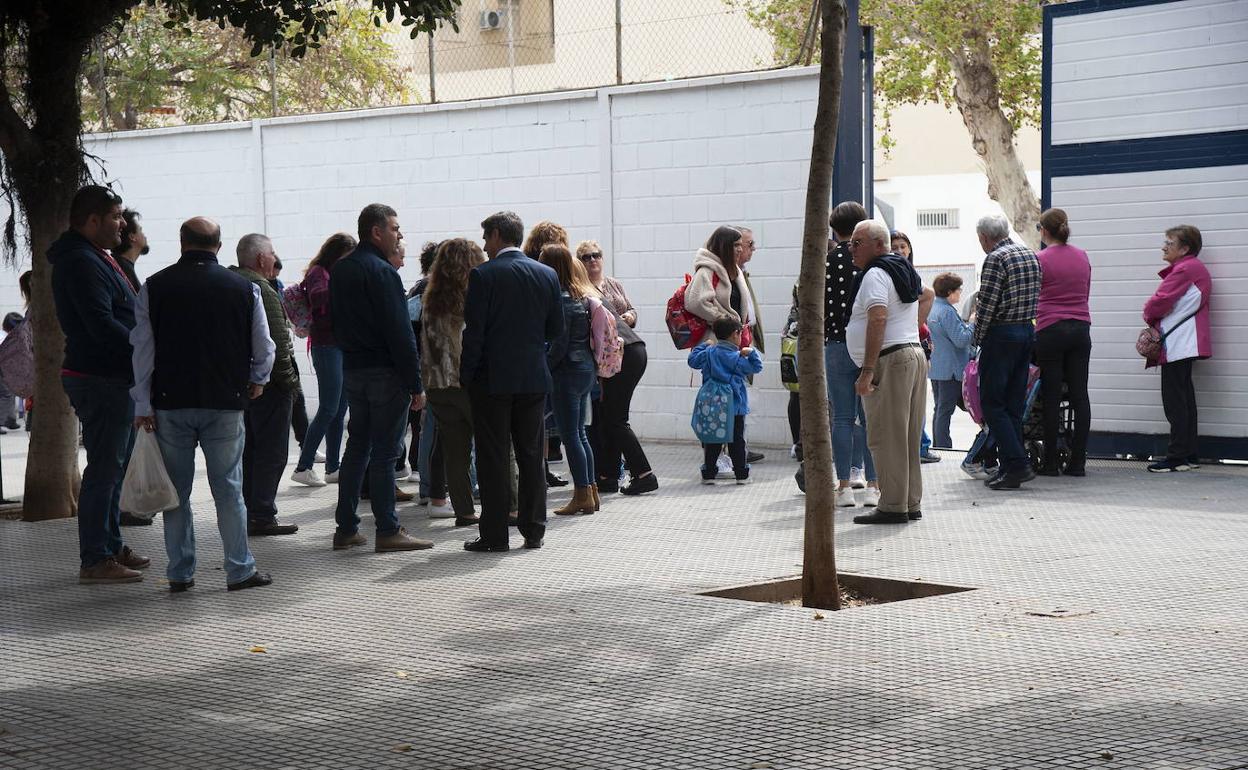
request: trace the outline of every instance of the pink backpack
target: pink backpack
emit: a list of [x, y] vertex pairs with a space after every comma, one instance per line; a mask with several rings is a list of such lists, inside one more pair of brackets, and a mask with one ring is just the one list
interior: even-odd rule
[[[590, 298], [591, 340], [591, 347], [594, 353], [598, 377], [610, 378], [619, 372], [622, 367], [623, 339], [619, 336], [615, 317], [597, 298]], [[603, 331], [599, 333], [593, 333], [594, 325], [602, 326]]]
[[[983, 426], [985, 422], [980, 397], [978, 359], [972, 359], [967, 363], [962, 381], [962, 388], [963, 400], [966, 410], [976, 424]], [[1027, 386], [1027, 397], [1029, 401], [1034, 387], [1040, 376], [1040, 368], [1034, 365], [1029, 365], [1029, 372]]]
[[281, 304], [293, 327], [293, 331], [297, 337], [304, 338], [310, 335], [313, 320], [310, 302], [302, 283], [287, 284], [280, 293]]
[[0, 378], [13, 394], [22, 398], [33, 398], [35, 381], [33, 351], [33, 332], [29, 317], [9, 332], [0, 345]]

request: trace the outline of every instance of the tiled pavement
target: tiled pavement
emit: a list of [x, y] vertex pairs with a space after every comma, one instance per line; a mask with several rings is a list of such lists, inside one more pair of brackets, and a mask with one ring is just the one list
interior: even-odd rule
[[[1039, 479], [1018, 493], [992, 493], [957, 472], [955, 453], [928, 467], [923, 522], [874, 529], [850, 524], [851, 509], [837, 514], [839, 565], [846, 571], [976, 586], [977, 591], [831, 613], [697, 596], [701, 590], [794, 574], [801, 555], [802, 503], [790, 479], [795, 466], [774, 449], [750, 487], [697, 485], [689, 446], [651, 446], [664, 489], [643, 499], [610, 498], [597, 516], [552, 519], [545, 549], [478, 556], [459, 549], [467, 534], [403, 508], [407, 527], [438, 542], [433, 551], [391, 555], [331, 551], [333, 489], [284, 488], [280, 501], [286, 519], [301, 524], [297, 536], [252, 540], [259, 564], [275, 576], [273, 587], [227, 595], [204, 479], [197, 480], [201, 565], [196, 589], [175, 597], [165, 593], [160, 526], [125, 530], [135, 548], [155, 558], [147, 581], [122, 587], [77, 586], [74, 522], [0, 522], [0, 768], [225, 768], [234, 769], [413, 768], [436, 770], [851, 768], [1248, 768], [1248, 471], [1212, 466], [1190, 474], [1151, 476], [1135, 463], [1094, 463], [1086, 479]], [[1028, 615], [1060, 608], [1085, 614], [1065, 619]]]

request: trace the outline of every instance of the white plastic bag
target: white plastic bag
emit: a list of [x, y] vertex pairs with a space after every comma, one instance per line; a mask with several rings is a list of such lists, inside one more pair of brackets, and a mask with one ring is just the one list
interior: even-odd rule
[[149, 517], [177, 507], [179, 503], [178, 493], [167, 472], [155, 434], [139, 428], [134, 448], [123, 483], [120, 499], [120, 509], [141, 517]]

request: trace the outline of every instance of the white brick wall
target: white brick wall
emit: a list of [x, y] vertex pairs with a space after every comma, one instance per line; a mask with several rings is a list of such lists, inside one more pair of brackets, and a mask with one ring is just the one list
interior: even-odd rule
[[[573, 240], [597, 238], [609, 254], [608, 269], [623, 282], [638, 308], [651, 362], [633, 405], [634, 424], [645, 437], [689, 439], [688, 416], [694, 394], [684, 357], [672, 348], [661, 318], [665, 302], [690, 267], [694, 253], [719, 223], [749, 224], [761, 246], [750, 266], [767, 335], [766, 367], [752, 392], [751, 441], [787, 445], [786, 392], [780, 388], [777, 369], [778, 341], [799, 259], [801, 224], [817, 79], [813, 68], [528, 97], [93, 136], [85, 139], [86, 149], [104, 160], [106, 177], [141, 214], [153, 251], [138, 263], [141, 277], [177, 260], [177, 227], [187, 217], [204, 214], [220, 221], [226, 246], [222, 263], [233, 264], [232, 246], [242, 234], [257, 230], [271, 236], [286, 268], [282, 278], [296, 281], [322, 241], [335, 230], [353, 231], [359, 208], [375, 200], [393, 204], [414, 253], [425, 240], [457, 236], [480, 238], [479, 222], [493, 210], [514, 209], [528, 225], [545, 218], [564, 224]], [[300, 361], [310, 402], [317, 393], [310, 363], [301, 352]], [[402, 273], [409, 287], [420, 273], [414, 257]], [[5, 307], [19, 307], [15, 288], [2, 287]]]

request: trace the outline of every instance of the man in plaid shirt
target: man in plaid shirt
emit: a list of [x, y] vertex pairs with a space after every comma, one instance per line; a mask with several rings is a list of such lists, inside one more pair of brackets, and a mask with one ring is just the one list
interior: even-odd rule
[[986, 423], [998, 446], [1000, 463], [998, 474], [984, 482], [993, 490], [1014, 489], [1035, 477], [1023, 445], [1022, 434], [1027, 382], [1034, 340], [1034, 321], [1041, 284], [1041, 267], [1035, 254], [1028, 248], [1009, 239], [1009, 223], [1003, 215], [990, 215], [979, 220], [975, 229], [985, 255], [977, 297], [974, 344], [980, 346], [979, 379], [981, 405]]

